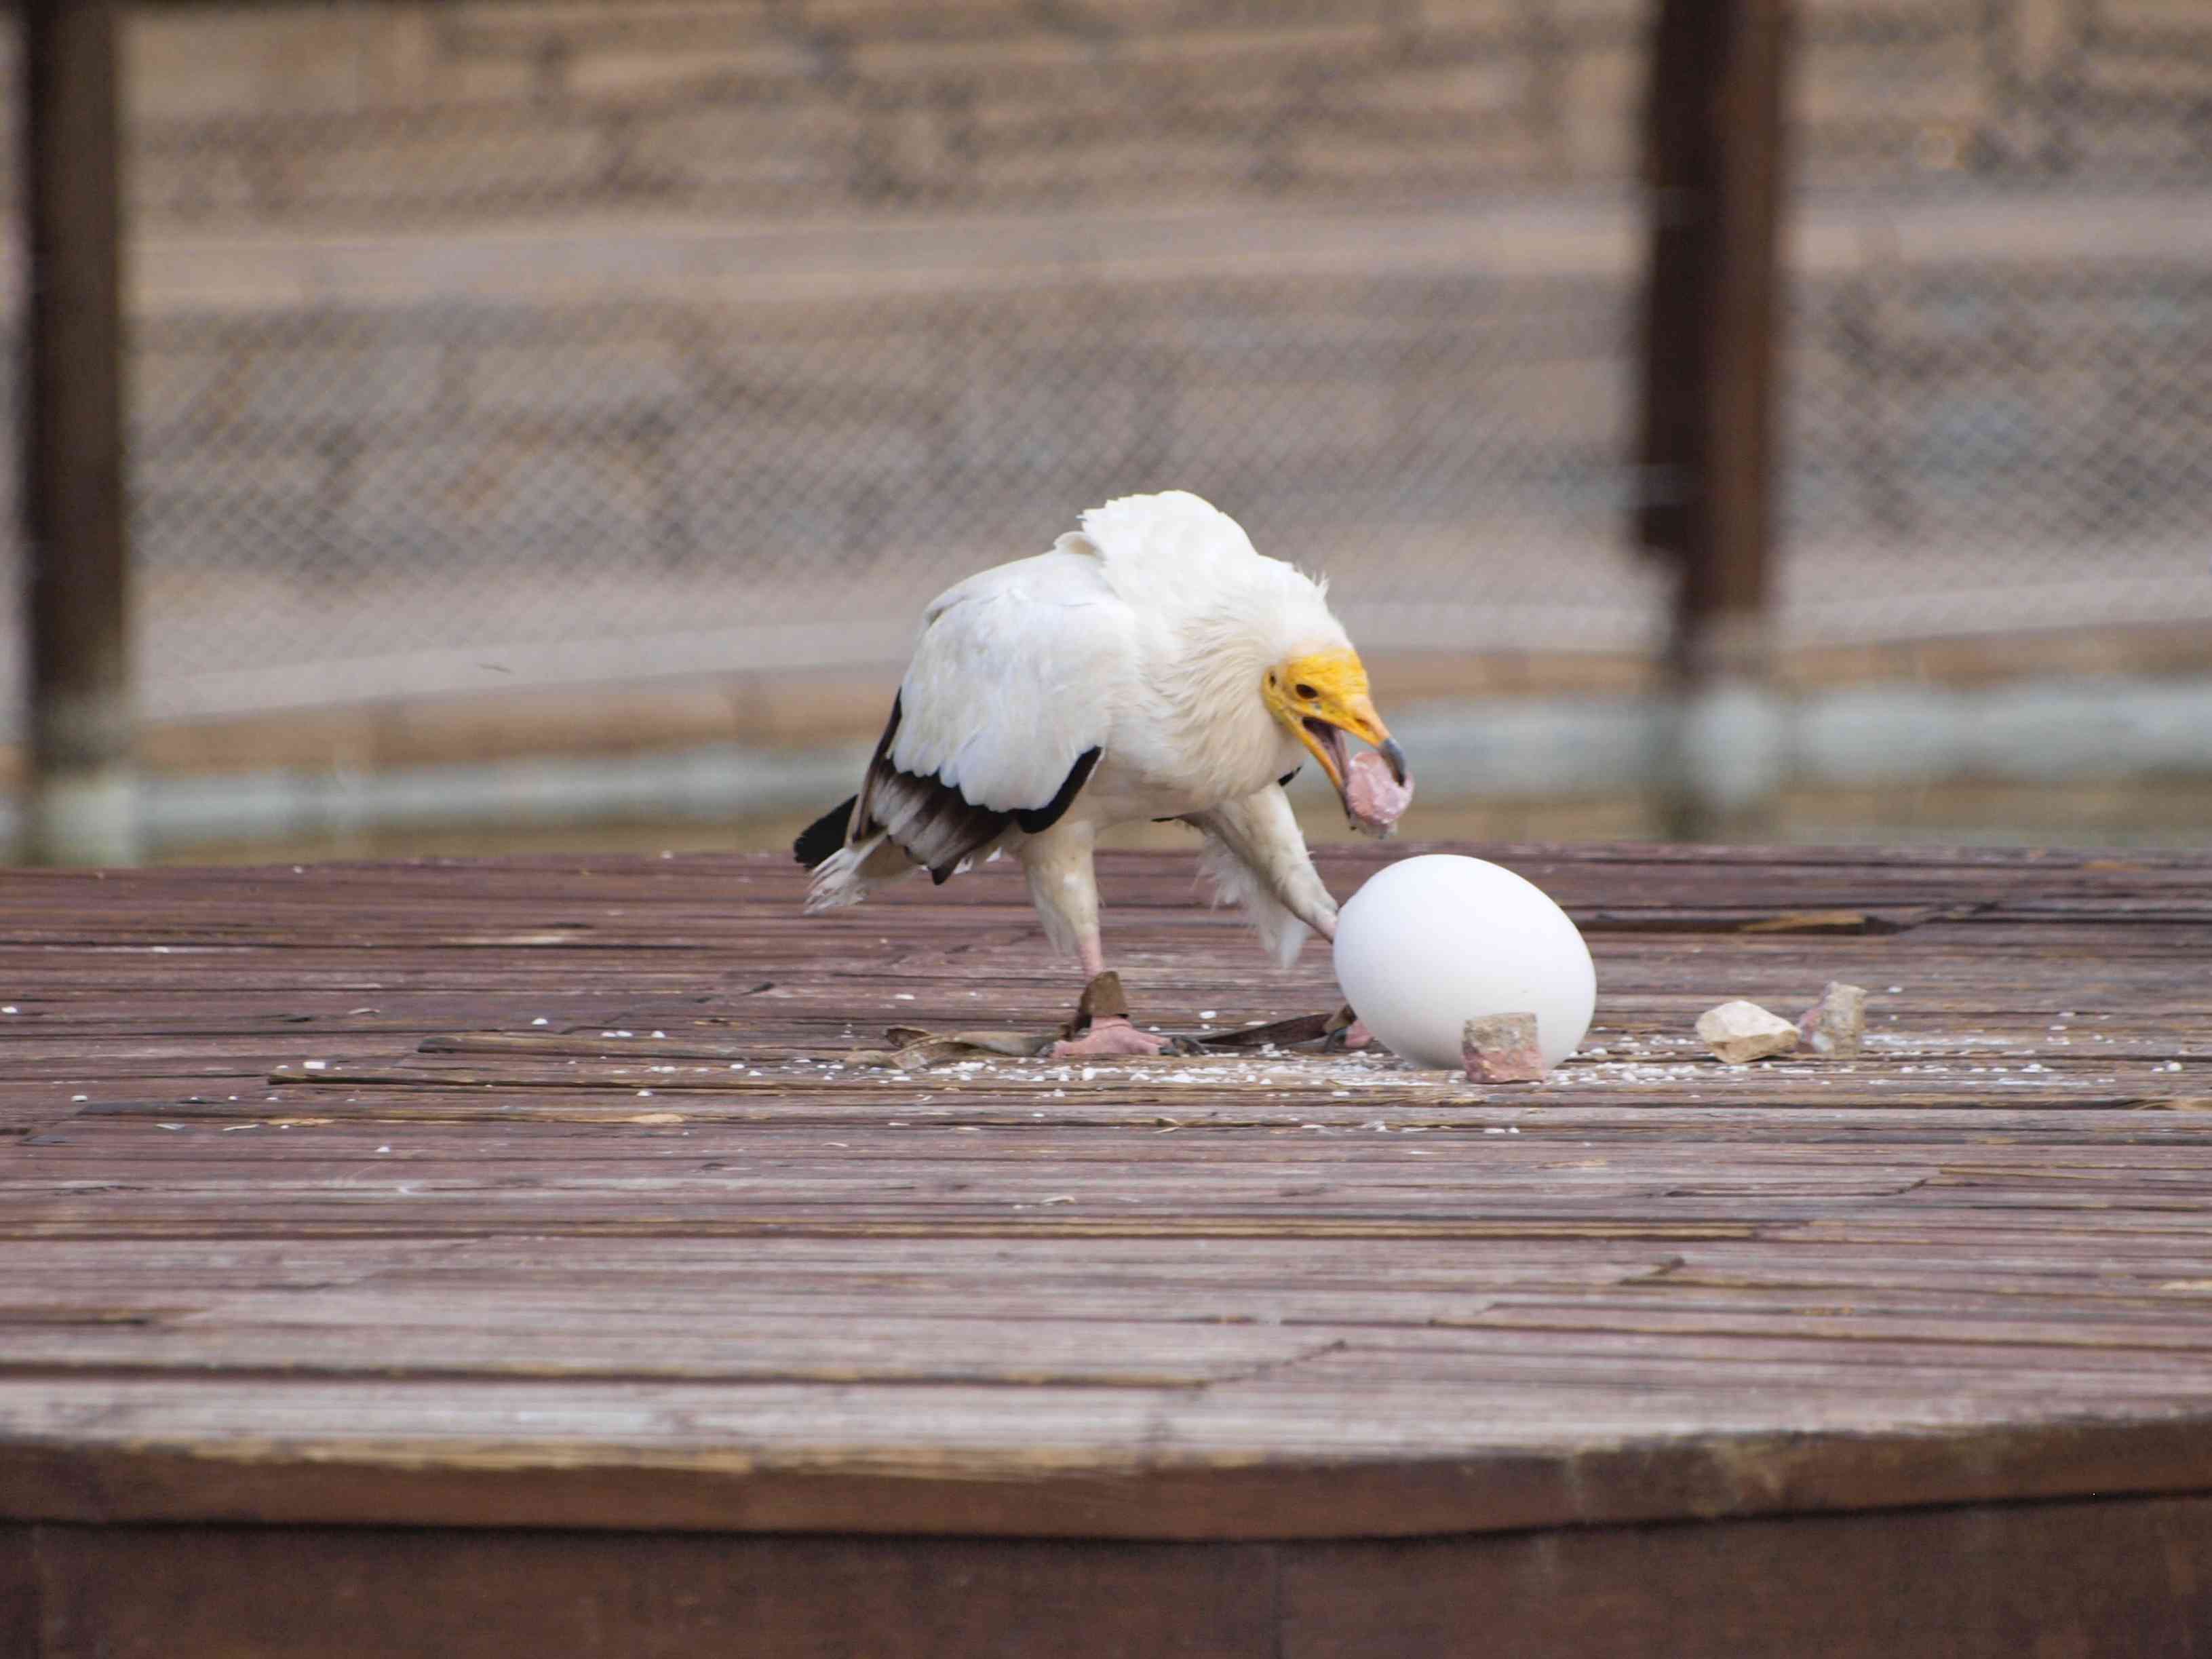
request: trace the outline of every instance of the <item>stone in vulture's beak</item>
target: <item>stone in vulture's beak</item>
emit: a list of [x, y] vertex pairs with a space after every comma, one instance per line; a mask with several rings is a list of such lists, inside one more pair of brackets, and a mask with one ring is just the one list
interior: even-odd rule
[[[1406, 758], [1374, 708], [1364, 665], [1352, 651], [1332, 651], [1296, 658], [1271, 671], [1262, 688], [1271, 710], [1316, 758], [1337, 791], [1352, 826], [1372, 834], [1387, 834], [1412, 795]], [[1373, 747], [1391, 782], [1383, 784], [1374, 762], [1364, 769], [1350, 758], [1346, 739], [1348, 734]]]

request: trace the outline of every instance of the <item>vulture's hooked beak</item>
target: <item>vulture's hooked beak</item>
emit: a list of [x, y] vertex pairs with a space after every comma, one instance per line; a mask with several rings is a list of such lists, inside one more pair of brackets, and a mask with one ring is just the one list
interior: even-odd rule
[[[1271, 674], [1266, 688], [1270, 707], [1321, 764], [1355, 827], [1385, 833], [1408, 797], [1409, 772], [1405, 757], [1373, 705], [1363, 664], [1347, 651], [1301, 658]], [[1401, 793], [1385, 800], [1367, 780], [1360, 780], [1347, 750], [1347, 734], [1372, 746]]]
[[1389, 768], [1394, 780], [1403, 786], [1408, 775], [1404, 755], [1368, 701], [1362, 697], [1358, 707], [1303, 716], [1299, 721], [1301, 739], [1318, 760], [1340, 796], [1349, 788], [1352, 769], [1346, 738], [1347, 733], [1370, 744]]

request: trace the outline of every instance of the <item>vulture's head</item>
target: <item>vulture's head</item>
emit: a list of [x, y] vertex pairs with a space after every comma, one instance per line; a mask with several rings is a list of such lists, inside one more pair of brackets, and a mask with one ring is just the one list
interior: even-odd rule
[[[1411, 797], [1408, 773], [1403, 751], [1390, 736], [1372, 702], [1367, 674], [1357, 653], [1346, 647], [1297, 653], [1266, 669], [1261, 694], [1271, 714], [1315, 757], [1337, 793], [1352, 826], [1371, 834], [1387, 834]], [[1347, 746], [1347, 735], [1370, 745], [1376, 753], [1352, 760]]]

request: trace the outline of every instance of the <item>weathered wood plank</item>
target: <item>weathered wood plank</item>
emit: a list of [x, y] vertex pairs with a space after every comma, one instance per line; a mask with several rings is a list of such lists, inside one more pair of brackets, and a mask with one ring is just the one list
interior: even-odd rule
[[[1212, 1539], [1427, 1535], [1577, 1524], [2203, 1491], [2212, 1480], [2211, 1415], [2123, 1394], [2090, 1421], [2053, 1421], [2061, 1395], [1960, 1390], [1956, 1375], [1936, 1371], [1893, 1392], [1861, 1385], [1821, 1400], [1820, 1429], [1775, 1424], [1773, 1400], [1796, 1379], [1738, 1377], [1720, 1395], [1737, 1428], [1682, 1426], [1706, 1389], [1692, 1378], [1609, 1402], [1602, 1422], [1580, 1408], [1587, 1392], [1540, 1373], [1474, 1388], [1435, 1380], [1379, 1384], [1370, 1371], [1315, 1396], [1289, 1417], [1253, 1416], [1185, 1390], [974, 1388], [486, 1379], [459, 1395], [452, 1380], [307, 1380], [256, 1390], [254, 1432], [238, 1429], [239, 1379], [69, 1378], [66, 1401], [51, 1384], [0, 1378], [0, 1404], [17, 1429], [0, 1447], [0, 1471], [14, 1506], [40, 1518], [98, 1523], [169, 1519], [971, 1535]], [[1161, 1423], [1170, 1407], [1212, 1421], [1216, 1444], [1203, 1450]], [[1425, 1434], [1442, 1415], [1459, 1428], [1457, 1450], [1440, 1456]], [[1029, 1434], [1017, 1443], [1003, 1430], [1017, 1405]]]

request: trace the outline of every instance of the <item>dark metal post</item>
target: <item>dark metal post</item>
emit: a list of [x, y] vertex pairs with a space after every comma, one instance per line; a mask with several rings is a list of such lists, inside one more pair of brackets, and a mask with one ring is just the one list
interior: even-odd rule
[[22, 493], [29, 670], [23, 856], [36, 863], [130, 863], [137, 853], [132, 746], [123, 427], [119, 159], [115, 0], [23, 0], [21, 9], [23, 124], [21, 149], [28, 293], [23, 322]]
[[1782, 772], [1781, 712], [1771, 690], [1769, 627], [1780, 217], [1784, 191], [1784, 112], [1789, 0], [1659, 0], [1645, 136], [1650, 260], [1644, 313], [1640, 540], [1674, 563], [1679, 574], [1668, 660], [1675, 717], [1663, 791], [1667, 828], [1680, 839], [1733, 838], [1760, 830]]

